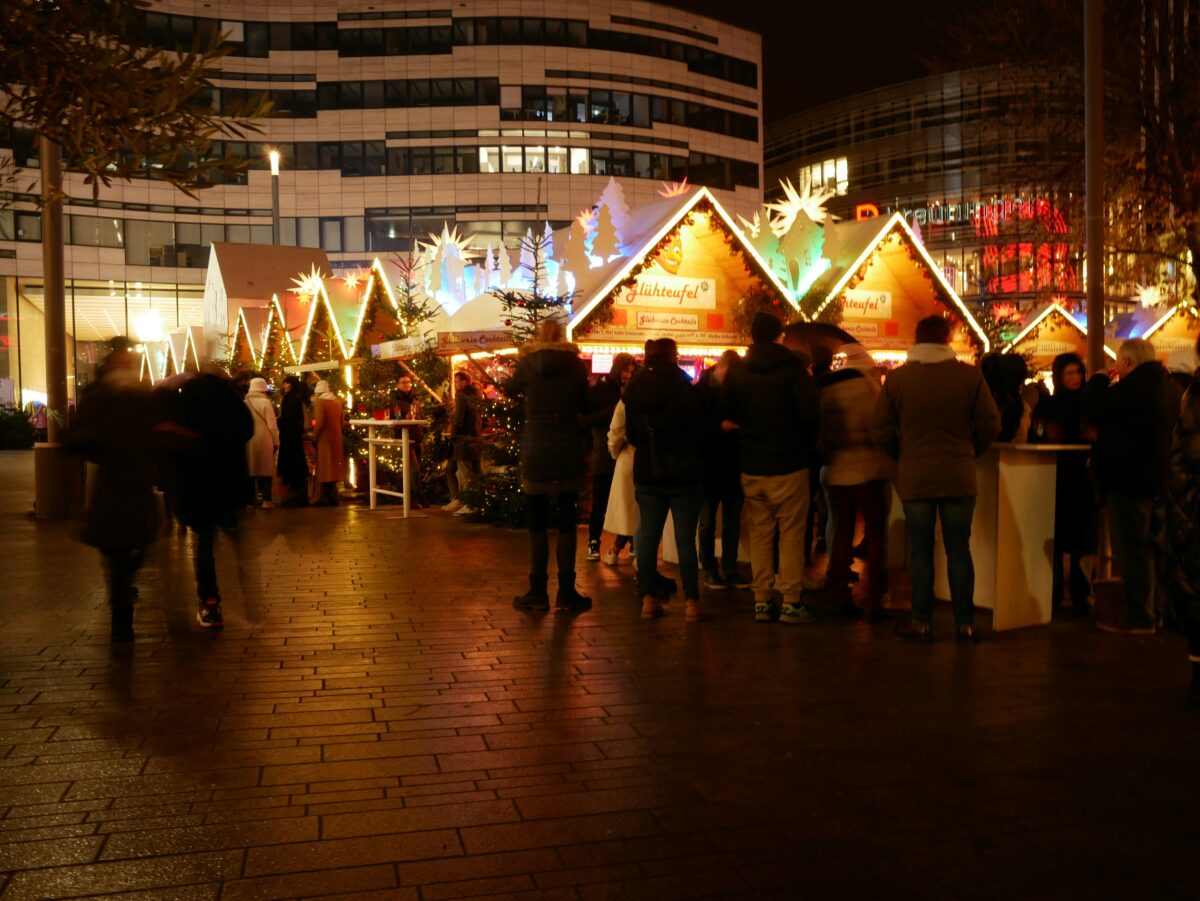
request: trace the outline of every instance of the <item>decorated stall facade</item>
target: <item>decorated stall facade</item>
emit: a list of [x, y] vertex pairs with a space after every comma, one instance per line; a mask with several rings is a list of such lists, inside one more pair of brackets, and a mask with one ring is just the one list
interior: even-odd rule
[[568, 328], [569, 336], [587, 352], [605, 355], [623, 351], [640, 352], [647, 339], [670, 336], [678, 342], [683, 356], [705, 356], [747, 344], [749, 322], [757, 311], [764, 309], [785, 320], [797, 315], [793, 295], [706, 188], [700, 188], [645, 206], [630, 216], [625, 228], [624, 249], [594, 269], [569, 273], [579, 286]]
[[[1051, 371], [1053, 361], [1059, 354], [1076, 353], [1083, 359], [1087, 359], [1087, 326], [1057, 302], [1052, 302], [1034, 314], [1028, 323], [1002, 350], [1007, 353], [1016, 353], [1026, 358], [1032, 372], [1045, 374]], [[1116, 356], [1112, 348], [1106, 344], [1104, 349], [1107, 357], [1114, 360]]]
[[1141, 337], [1153, 342], [1159, 360], [1167, 364], [1172, 354], [1183, 354], [1194, 351], [1200, 332], [1200, 315], [1188, 302], [1174, 306], [1164, 312], [1139, 334], [1125, 334], [1120, 337]]
[[990, 340], [981, 325], [954, 290], [899, 212], [887, 218], [824, 224], [820, 266], [823, 270], [806, 292], [801, 306], [815, 318], [835, 321], [882, 362], [898, 362], [915, 341], [916, 324], [927, 315], [944, 314], [954, 325], [951, 344], [962, 359], [974, 359], [990, 350]]

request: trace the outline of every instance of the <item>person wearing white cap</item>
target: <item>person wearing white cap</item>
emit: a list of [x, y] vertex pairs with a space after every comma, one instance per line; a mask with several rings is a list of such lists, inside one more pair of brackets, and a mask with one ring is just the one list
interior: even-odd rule
[[272, 484], [275, 473], [275, 459], [279, 444], [279, 433], [274, 409], [268, 394], [268, 382], [260, 377], [250, 381], [245, 403], [250, 412], [254, 427], [254, 434], [246, 446], [248, 471], [251, 482], [251, 497], [265, 509], [272, 509]]

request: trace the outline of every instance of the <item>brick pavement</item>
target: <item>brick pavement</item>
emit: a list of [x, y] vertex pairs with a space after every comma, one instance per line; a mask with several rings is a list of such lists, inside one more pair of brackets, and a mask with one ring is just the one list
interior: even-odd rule
[[391, 510], [278, 510], [247, 517], [237, 546], [220, 545], [227, 628], [217, 635], [196, 627], [185, 538], [161, 540], [143, 577], [132, 651], [109, 646], [97, 554], [70, 539], [67, 527], [30, 520], [31, 455], [0, 453], [0, 897], [157, 899], [564, 899], [733, 897], [1190, 897], [1199, 718], [1180, 703], [1186, 671], [1179, 638], [1129, 639], [1103, 635], [1078, 622], [993, 637], [977, 647], [902, 645], [886, 627], [827, 622], [794, 628], [753, 624], [748, 593], [713, 594], [710, 621], [687, 626], [678, 610], [660, 621], [640, 621], [628, 573], [581, 563], [581, 585], [595, 596], [595, 610], [578, 617], [518, 614], [508, 604], [524, 573], [522, 535], [435, 516], [403, 522]]

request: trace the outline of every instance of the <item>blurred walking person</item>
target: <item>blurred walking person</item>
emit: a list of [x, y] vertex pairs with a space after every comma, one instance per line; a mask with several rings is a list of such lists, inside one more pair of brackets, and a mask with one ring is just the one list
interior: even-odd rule
[[[1164, 554], [1166, 591], [1176, 622], [1186, 636], [1192, 673], [1187, 702], [1200, 708], [1200, 368], [1196, 368], [1182, 400], [1181, 413], [1173, 434], [1165, 509]], [[1196, 344], [1196, 362], [1200, 365], [1200, 338]]]
[[701, 618], [696, 533], [702, 497], [702, 467], [699, 450], [700, 428], [698, 397], [688, 375], [679, 368], [677, 346], [673, 339], [664, 338], [653, 341], [643, 370], [629, 386], [624, 397], [628, 440], [634, 447], [634, 479], [640, 516], [637, 543], [639, 591], [643, 598], [642, 618], [654, 618], [663, 614], [656, 566], [657, 554], [668, 514], [673, 517], [680, 578], [686, 603], [685, 619], [696, 622]]
[[872, 426], [873, 441], [898, 462], [897, 489], [904, 506], [910, 548], [911, 620], [897, 626], [896, 635], [903, 639], [930, 643], [933, 639], [935, 528], [940, 515], [948, 569], [951, 598], [959, 641], [976, 642], [973, 601], [975, 576], [970, 544], [973, 516], [978, 492], [975, 459], [989, 448], [1001, 429], [1001, 415], [979, 368], [960, 362], [951, 346], [951, 323], [940, 315], [923, 318], [916, 327], [916, 342], [908, 352], [906, 362], [888, 376], [875, 408]]
[[101, 377], [86, 392], [68, 436], [68, 447], [95, 465], [82, 534], [83, 541], [100, 550], [106, 567], [111, 618], [111, 641], [128, 642], [133, 640], [134, 603], [137, 593], [133, 582], [143, 561], [146, 547], [158, 536], [157, 504], [153, 489], [158, 467], [154, 433], [157, 417], [157, 402], [148, 386], [139, 380], [136, 357], [131, 353], [129, 341], [120, 337], [112, 339]]
[[215, 541], [218, 528], [230, 533], [236, 531], [238, 510], [243, 507], [248, 476], [246, 446], [255, 432], [251, 414], [231, 380], [212, 364], [185, 382], [180, 389], [176, 410], [177, 420], [168, 426], [182, 439], [176, 453], [179, 519], [194, 533], [193, 555], [198, 597], [197, 621], [205, 628], [223, 628], [223, 615], [215, 561]]
[[863, 516], [867, 569], [866, 616], [871, 623], [889, 618], [882, 604], [889, 587], [886, 563], [886, 522], [890, 487], [887, 479], [891, 470], [888, 459], [871, 437], [872, 419], [881, 388], [874, 361], [859, 344], [841, 346], [838, 353], [846, 360], [842, 368], [830, 370], [820, 381], [819, 445], [826, 469], [834, 530], [830, 549], [829, 584], [839, 615], [852, 618], [864, 613], [851, 600], [851, 567], [858, 514]]
[[588, 409], [586, 424], [592, 429], [592, 446], [590, 460], [592, 496], [589, 524], [587, 560], [594, 561], [601, 559], [601, 538], [614, 477], [615, 460], [608, 447], [608, 431], [623, 389], [638, 367], [632, 354], [621, 353], [616, 355], [610, 369], [589, 392]]
[[316, 447], [315, 479], [319, 487], [318, 506], [338, 506], [338, 483], [345, 478], [345, 461], [343, 435], [343, 402], [331, 390], [327, 381], [322, 380], [317, 383], [312, 406], [313, 412], [313, 435]]
[[[727, 419], [737, 426], [742, 486], [750, 520], [751, 563], [755, 621], [784, 623], [799, 624], [815, 621], [815, 616], [802, 602], [805, 531], [809, 512], [811, 467], [814, 454], [818, 414], [818, 397], [815, 385], [801, 358], [782, 345], [783, 326], [778, 318], [760, 311], [751, 323], [751, 343], [743, 363], [728, 371], [722, 387], [722, 404]], [[771, 593], [774, 585], [782, 593], [782, 611], [778, 612]], [[778, 532], [778, 580], [775, 571], [775, 539]]]
[[[703, 466], [703, 497], [698, 526], [699, 562], [705, 574], [705, 584], [711, 589], [746, 588], [750, 585], [739, 572], [738, 558], [741, 518], [744, 498], [741, 482], [737, 431], [726, 425], [721, 406], [720, 389], [730, 368], [742, 362], [736, 351], [726, 350], [714, 365], [702, 374], [696, 386], [703, 429], [700, 441], [700, 449]], [[718, 528], [721, 536], [721, 557], [718, 562], [715, 551]]]
[[582, 611], [591, 608], [591, 599], [578, 593], [575, 583], [576, 525], [578, 498], [586, 477], [585, 457], [587, 434], [584, 418], [588, 408], [587, 370], [575, 345], [566, 341], [563, 326], [557, 318], [540, 322], [534, 340], [522, 345], [516, 370], [504, 387], [507, 394], [524, 399], [524, 421], [520, 442], [520, 476], [527, 510], [530, 551], [529, 590], [514, 599], [513, 606], [519, 609], [548, 610], [549, 519], [552, 500], [557, 504], [557, 579], [556, 608], [561, 611]]
[[288, 493], [284, 506], [307, 505], [309, 472], [304, 447], [304, 438], [309, 418], [303, 389], [297, 376], [288, 374], [283, 381], [281, 402], [277, 421], [278, 447], [277, 472]]
[[268, 382], [262, 378], [253, 378], [249, 384], [245, 404], [251, 414], [254, 432], [247, 446], [247, 458], [248, 472], [251, 483], [251, 496], [255, 505], [267, 509], [273, 508], [272, 489], [276, 468], [276, 455], [281, 441], [273, 405], [268, 394]]
[[448, 481], [451, 497], [451, 502], [442, 508], [446, 513], [470, 513], [460, 497], [475, 477], [481, 473], [479, 440], [482, 430], [480, 411], [481, 393], [475, 385], [469, 373], [460, 370], [454, 374], [455, 397], [450, 426], [450, 433], [453, 451]]

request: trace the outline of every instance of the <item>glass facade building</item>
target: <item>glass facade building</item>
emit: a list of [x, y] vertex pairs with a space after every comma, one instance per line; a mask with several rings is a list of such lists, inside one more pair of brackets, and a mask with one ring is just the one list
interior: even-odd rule
[[[778, 180], [834, 192], [826, 208], [846, 219], [900, 211], [910, 225], [918, 227], [927, 248], [960, 295], [970, 302], [1010, 302], [1022, 310], [1054, 297], [1071, 306], [1084, 298], [1082, 190], [1082, 100], [1045, 75], [1007, 67], [963, 70], [892, 85], [808, 110], [773, 124], [765, 139], [766, 195], [778, 193]], [[1123, 305], [1113, 300], [1110, 315]]]
[[[403, 252], [448, 221], [479, 244], [514, 243], [536, 222], [561, 226], [592, 205], [611, 176], [618, 180], [631, 207], [655, 199], [663, 181], [687, 180], [710, 187], [728, 209], [749, 215], [762, 200], [761, 37], [688, 12], [644, 2], [515, 0], [500, 5], [469, 0], [445, 6], [410, 0], [344, 0], [315, 7], [279, 0], [160, 0], [147, 11], [143, 24], [147, 42], [170, 48], [225, 34], [234, 48], [214, 80], [213, 107], [219, 111], [259, 93], [271, 97], [276, 113], [251, 140], [217, 146], [250, 160], [249, 169], [190, 198], [151, 178], [115, 183], [94, 196], [79, 176], [68, 175], [65, 214], [69, 375], [71, 396], [89, 378], [98, 342], [152, 320], [168, 330], [201, 324], [204, 271], [212, 241], [272, 244], [272, 202], [267, 147], [281, 150], [279, 244], [323, 247], [334, 266], [360, 267], [378, 255]], [[38, 400], [44, 392], [41, 308], [41, 222], [33, 200], [38, 192], [36, 135], [16, 128], [0, 134], [0, 154], [10, 153], [21, 169], [0, 210], [0, 399]]]

